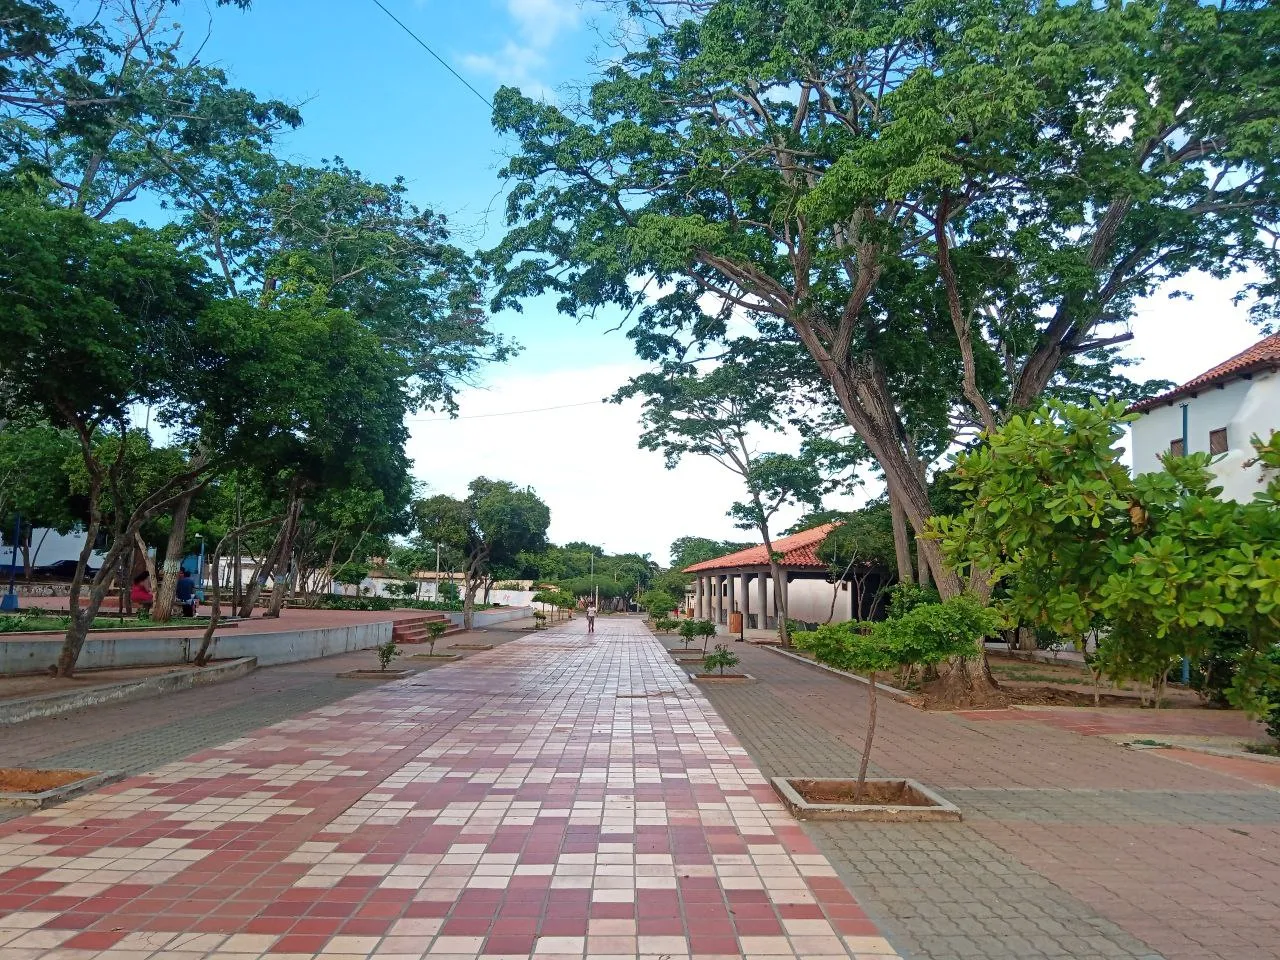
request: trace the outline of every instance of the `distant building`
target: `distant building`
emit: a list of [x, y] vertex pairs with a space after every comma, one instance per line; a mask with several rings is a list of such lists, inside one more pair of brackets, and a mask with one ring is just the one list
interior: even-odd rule
[[[743, 612], [745, 630], [776, 630], [778, 611], [767, 552], [762, 544], [686, 567], [682, 572], [696, 576], [689, 597], [696, 616], [727, 626], [730, 612]], [[818, 548], [838, 524], [831, 523], [772, 541], [774, 552], [780, 555], [787, 610], [792, 620], [813, 624], [854, 620], [854, 594], [848, 582], [833, 583], [829, 567], [817, 557]]]
[[1201, 451], [1224, 456], [1214, 467], [1225, 497], [1241, 501], [1251, 500], [1263, 482], [1263, 469], [1253, 461], [1255, 456], [1250, 440], [1255, 434], [1265, 439], [1274, 430], [1280, 430], [1280, 334], [1273, 335], [1165, 394], [1140, 401], [1130, 409], [1143, 415], [1132, 426], [1133, 469], [1137, 474], [1161, 469], [1160, 457]]

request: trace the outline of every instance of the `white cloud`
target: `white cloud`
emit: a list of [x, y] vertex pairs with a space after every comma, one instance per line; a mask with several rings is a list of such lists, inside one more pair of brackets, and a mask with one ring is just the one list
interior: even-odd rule
[[562, 31], [573, 28], [577, 25], [580, 15], [578, 0], [508, 0], [507, 7], [510, 15], [520, 27], [522, 35], [530, 45], [543, 50], [552, 45]]
[[490, 76], [500, 83], [515, 86], [530, 96], [550, 98], [552, 91], [540, 75], [548, 62], [548, 53], [563, 33], [576, 28], [581, 17], [580, 0], [506, 0], [507, 13], [514, 25], [515, 36], [507, 40], [500, 51], [489, 53], [469, 53], [462, 56], [462, 63], [467, 69]]
[[[666, 470], [661, 454], [637, 449], [639, 400], [619, 405], [601, 403], [553, 410], [543, 409], [595, 400], [609, 395], [644, 367], [634, 362], [543, 374], [502, 376], [490, 389], [465, 391], [460, 398], [461, 418], [452, 421], [410, 422], [409, 454], [415, 459], [414, 474], [437, 492], [464, 496], [468, 482], [479, 474], [533, 487], [551, 509], [551, 540], [561, 543], [578, 540], [602, 544], [610, 552], [649, 552], [658, 563], [669, 563], [668, 547], [675, 538], [692, 535], [747, 541], [757, 537], [735, 528], [724, 512], [742, 495], [740, 479], [707, 458], [687, 458], [674, 470]], [[777, 530], [794, 523], [799, 513], [794, 510], [778, 518]], [[543, 411], [515, 416], [485, 416], [532, 408]]]

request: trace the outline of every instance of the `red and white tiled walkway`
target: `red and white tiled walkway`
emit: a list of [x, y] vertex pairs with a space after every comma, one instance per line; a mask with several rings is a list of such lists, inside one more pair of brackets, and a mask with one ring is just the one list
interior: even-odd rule
[[430, 960], [518, 958], [889, 958], [893, 953], [719, 718], [640, 622], [603, 618], [593, 639], [578, 624], [509, 643], [487, 654], [385, 685], [33, 816], [0, 825], [0, 956], [7, 960], [247, 960], [292, 958]]

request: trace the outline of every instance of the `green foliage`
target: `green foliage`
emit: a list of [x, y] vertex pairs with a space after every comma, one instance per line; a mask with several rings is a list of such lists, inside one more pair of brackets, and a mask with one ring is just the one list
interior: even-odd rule
[[434, 648], [435, 644], [447, 630], [450, 625], [447, 621], [429, 621], [426, 625], [428, 634], [429, 654], [434, 655]]
[[[394, 599], [386, 597], [366, 596], [344, 596], [328, 594], [322, 594], [316, 597], [313, 604], [315, 608], [338, 610], [383, 611], [402, 609], [412, 609], [434, 611], [459, 612], [463, 609], [461, 600], [443, 601]], [[476, 609], [486, 609], [492, 605], [476, 604]]]
[[42, 618], [29, 614], [7, 614], [0, 616], [0, 633], [26, 632], [42, 628], [38, 624]]
[[708, 620], [686, 619], [680, 621], [678, 631], [686, 650], [694, 640], [700, 637], [707, 638], [715, 636], [717, 632], [716, 624]]
[[887, 616], [891, 619], [899, 619], [917, 607], [927, 604], [940, 603], [941, 599], [935, 589], [912, 582], [908, 583], [897, 583], [890, 589], [887, 610]]
[[680, 626], [680, 621], [668, 616], [660, 616], [655, 619], [655, 628], [664, 634], [676, 629]]
[[712, 652], [706, 655], [703, 660], [704, 671], [709, 672], [716, 671], [723, 676], [726, 669], [731, 669], [741, 662], [740, 658], [730, 650], [726, 644], [717, 644]]
[[389, 639], [385, 642], [375, 647], [375, 651], [380, 670], [385, 671], [393, 660], [401, 655], [398, 645], [394, 639]]
[[334, 571], [333, 580], [338, 583], [353, 586], [359, 586], [369, 575], [371, 571], [371, 564], [362, 562], [353, 562], [343, 564]]
[[442, 601], [446, 603], [454, 603], [460, 601], [460, 591], [458, 585], [451, 581], [443, 581], [438, 584], [438, 594]]
[[673, 541], [670, 548], [671, 567], [675, 571], [680, 571], [687, 567], [748, 548], [755, 544], [716, 540], [700, 537], [686, 536]]
[[953, 658], [970, 658], [977, 655], [978, 642], [997, 631], [1002, 621], [998, 613], [965, 594], [940, 603], [919, 604], [897, 618], [872, 623], [848, 622], [823, 625], [812, 631], [798, 633], [795, 638], [796, 645], [813, 653], [815, 659], [840, 669], [862, 674], [882, 673], [906, 666], [931, 666]]
[[[959, 515], [933, 521], [946, 559], [962, 572], [977, 569], [1002, 582], [1006, 593], [1000, 602], [1014, 621], [1051, 627], [1081, 645], [1088, 631], [1105, 627], [1096, 662], [1112, 679], [1135, 678], [1152, 683], [1157, 696], [1174, 661], [1183, 655], [1195, 660], [1210, 652], [1217, 631], [1234, 630], [1248, 637], [1232, 685], [1225, 694], [1232, 704], [1258, 714], [1266, 708], [1257, 692], [1269, 673], [1267, 653], [1280, 638], [1280, 473], [1249, 504], [1220, 499], [1206, 454], [1167, 459], [1161, 471], [1130, 477], [1119, 448], [1126, 418], [1122, 404], [1093, 404], [1086, 408], [1056, 404], [1010, 419], [984, 446], [957, 459], [955, 485], [969, 494], [972, 505]], [[1258, 457], [1269, 470], [1280, 465], [1280, 433], [1265, 442], [1255, 439]]]
[[652, 589], [640, 595], [637, 603], [654, 619], [668, 615], [679, 606], [680, 602], [676, 597], [662, 590]]

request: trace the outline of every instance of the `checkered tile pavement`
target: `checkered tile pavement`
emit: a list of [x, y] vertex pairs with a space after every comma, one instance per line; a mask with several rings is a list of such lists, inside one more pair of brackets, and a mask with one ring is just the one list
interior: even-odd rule
[[449, 960], [624, 958], [846, 958], [886, 960], [896, 955], [798, 826], [721, 719], [639, 622], [605, 618], [590, 639], [577, 622], [399, 682], [386, 684], [52, 809], [0, 825], [0, 955], [6, 960], [215, 960], [379, 958]]

